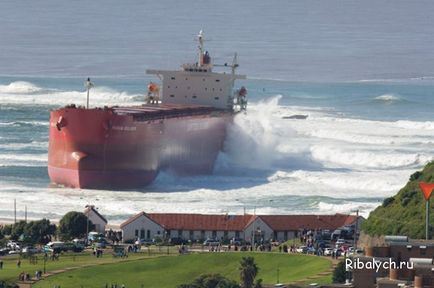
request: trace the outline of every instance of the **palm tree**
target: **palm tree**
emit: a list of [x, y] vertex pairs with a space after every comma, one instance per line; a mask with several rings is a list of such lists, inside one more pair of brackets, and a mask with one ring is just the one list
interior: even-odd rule
[[243, 257], [240, 262], [240, 268], [239, 266], [241, 283], [242, 288], [252, 288], [254, 283], [254, 280], [257, 275], [259, 269], [256, 264], [253, 257]]

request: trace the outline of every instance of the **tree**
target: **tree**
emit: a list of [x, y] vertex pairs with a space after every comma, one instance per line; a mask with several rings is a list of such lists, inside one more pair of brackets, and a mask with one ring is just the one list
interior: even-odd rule
[[240, 262], [240, 268], [239, 266], [241, 283], [242, 288], [253, 288], [255, 277], [256, 277], [259, 270], [259, 269], [256, 264], [253, 257], [243, 257]]
[[346, 274], [345, 263], [342, 261], [338, 263], [333, 272], [333, 276], [332, 277], [333, 283], [344, 283], [346, 279]]
[[228, 279], [224, 277], [219, 274], [204, 274], [206, 275], [202, 275], [195, 279], [192, 283], [179, 285], [177, 288], [240, 288], [240, 286], [234, 281]]
[[43, 220], [36, 221], [32, 221], [27, 224], [24, 230], [24, 233], [29, 242], [34, 243], [38, 243], [45, 244], [49, 242], [51, 238], [51, 236], [55, 234], [56, 230], [56, 226], [55, 225], [50, 223], [51, 222], [47, 219], [41, 219]]
[[90, 231], [94, 229], [94, 225], [91, 221], [87, 224], [88, 219], [82, 212], [71, 211], [63, 216], [59, 223], [59, 236], [63, 239], [67, 240], [75, 238], [79, 238], [85, 236], [87, 231]]

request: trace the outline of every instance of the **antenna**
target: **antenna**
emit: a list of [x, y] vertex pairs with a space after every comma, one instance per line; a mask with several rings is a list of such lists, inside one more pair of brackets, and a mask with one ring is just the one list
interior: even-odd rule
[[86, 87], [87, 91], [87, 103], [86, 108], [89, 109], [89, 92], [92, 87], [94, 87], [94, 84], [90, 81], [90, 77], [89, 79], [88, 77], [84, 85]]
[[198, 65], [201, 67], [203, 64], [203, 53], [204, 39], [203, 30], [200, 30], [199, 35], [198, 33], [197, 38], [199, 42], [199, 47], [198, 45], [199, 51], [199, 58]]

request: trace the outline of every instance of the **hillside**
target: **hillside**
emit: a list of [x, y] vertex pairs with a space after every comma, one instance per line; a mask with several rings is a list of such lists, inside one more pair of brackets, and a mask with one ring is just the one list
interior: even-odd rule
[[[422, 171], [418, 171], [411, 175], [408, 183], [395, 196], [387, 198], [383, 201], [383, 204], [370, 213], [369, 218], [362, 224], [362, 231], [372, 236], [377, 235], [406, 235], [412, 238], [425, 238], [425, 201], [421, 192], [418, 186], [418, 182], [434, 183], [434, 161], [426, 165]], [[430, 211], [431, 235], [433, 235], [434, 215], [434, 196], [430, 202]]]

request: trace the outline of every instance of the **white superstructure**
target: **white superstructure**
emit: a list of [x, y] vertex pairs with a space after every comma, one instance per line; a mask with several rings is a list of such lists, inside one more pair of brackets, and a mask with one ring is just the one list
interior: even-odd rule
[[[162, 80], [160, 91], [161, 102], [165, 104], [205, 105], [223, 109], [233, 109], [237, 96], [234, 97], [234, 81], [237, 79], [246, 79], [246, 75], [235, 75], [235, 69], [239, 66], [236, 62], [236, 53], [232, 64], [217, 65], [213, 65], [208, 51], [204, 51], [204, 38], [201, 30], [197, 37], [199, 44], [199, 58], [197, 63], [181, 65], [182, 70], [175, 71], [167, 70], [146, 70], [146, 74], [157, 74]], [[227, 67], [231, 70], [229, 73], [219, 73], [211, 71], [214, 66]]]

